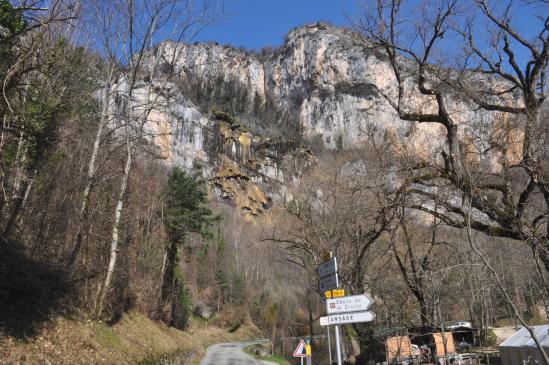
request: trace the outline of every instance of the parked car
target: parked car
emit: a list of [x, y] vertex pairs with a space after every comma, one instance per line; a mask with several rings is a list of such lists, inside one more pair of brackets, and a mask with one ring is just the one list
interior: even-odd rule
[[465, 321], [458, 321], [448, 327], [450, 329], [458, 328], [459, 327], [464, 327], [473, 328], [471, 322]]

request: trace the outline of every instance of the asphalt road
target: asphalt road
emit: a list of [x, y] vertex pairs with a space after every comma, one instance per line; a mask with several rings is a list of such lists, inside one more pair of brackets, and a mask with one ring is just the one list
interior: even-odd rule
[[234, 343], [222, 343], [213, 345], [207, 348], [205, 355], [200, 362], [200, 365], [273, 365], [273, 363], [256, 359], [243, 351], [244, 348], [254, 344], [268, 342], [268, 340], [256, 340], [258, 341], [253, 341]]

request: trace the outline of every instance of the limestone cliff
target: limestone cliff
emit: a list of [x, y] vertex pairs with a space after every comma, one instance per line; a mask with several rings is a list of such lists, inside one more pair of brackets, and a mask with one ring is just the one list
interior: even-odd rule
[[[231, 83], [246, 91], [247, 97], [242, 100], [243, 108], [252, 108], [257, 96], [263, 102], [271, 97], [278, 106], [296, 114], [304, 136], [310, 139], [321, 139], [326, 147], [332, 149], [353, 147], [366, 140], [371, 129], [378, 129], [378, 136], [382, 136], [387, 127], [392, 127], [401, 137], [410, 132], [410, 123], [401, 120], [376, 89], [382, 89], [386, 95], [396, 95], [396, 82], [387, 57], [364, 38], [348, 30], [319, 23], [295, 29], [288, 34], [282, 47], [264, 55], [260, 55], [212, 43], [191, 45], [164, 43], [158, 46], [151, 58], [148, 67], [156, 66], [158, 78], [169, 71], [174, 73], [179, 83], [203, 89], [206, 98], [211, 95], [217, 84]], [[413, 134], [407, 136], [414, 146], [424, 146], [426, 141], [433, 141], [429, 136], [440, 132], [435, 125], [423, 125], [411, 130]], [[270, 125], [263, 125], [260, 119], [247, 124], [259, 131], [277, 129]], [[429, 104], [420, 106], [419, 102], [410, 106], [418, 108], [429, 108]], [[211, 100], [214, 105], [219, 102], [215, 96]], [[456, 104], [456, 109], [463, 109], [460, 104]]]
[[[443, 148], [442, 128], [435, 124], [414, 124], [401, 120], [378, 90], [391, 97], [396, 94], [396, 83], [386, 55], [362, 37], [348, 30], [319, 23], [298, 28], [288, 34], [282, 48], [260, 54], [211, 43], [192, 45], [168, 42], [162, 43], [145, 56], [145, 70], [144, 77], [134, 95], [141, 105], [155, 103], [144, 128], [154, 154], [168, 163], [202, 171], [217, 196], [231, 200], [246, 214], [259, 215], [274, 201], [287, 199], [287, 188], [315, 158], [308, 147], [314, 144], [330, 150], [355, 148], [371, 137], [394, 145], [394, 153], [411, 154], [421, 158], [433, 158], [435, 150]], [[467, 133], [466, 124], [484, 117], [457, 98], [450, 103], [450, 112], [464, 126], [460, 133]], [[408, 79], [411, 109], [428, 110], [434, 106], [417, 95], [413, 88], [413, 74]], [[470, 149], [482, 143], [482, 135], [470, 139]]]

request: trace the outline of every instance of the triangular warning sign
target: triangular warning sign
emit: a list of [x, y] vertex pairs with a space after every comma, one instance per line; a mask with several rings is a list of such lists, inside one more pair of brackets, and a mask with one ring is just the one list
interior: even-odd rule
[[302, 339], [301, 339], [293, 354], [293, 357], [306, 357], [306, 350], [305, 345], [306, 347], [305, 341]]

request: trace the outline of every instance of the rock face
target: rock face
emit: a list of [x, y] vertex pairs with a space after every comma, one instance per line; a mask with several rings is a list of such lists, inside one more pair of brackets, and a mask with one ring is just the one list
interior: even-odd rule
[[[169, 71], [173, 72], [181, 83], [200, 87], [209, 95], [217, 83], [232, 83], [245, 90], [248, 96], [243, 103], [252, 108], [256, 95], [262, 102], [271, 97], [278, 106], [296, 114], [305, 138], [321, 140], [328, 149], [353, 148], [368, 138], [372, 129], [378, 129], [382, 135], [388, 127], [402, 135], [410, 130], [410, 123], [401, 121], [395, 112], [376, 89], [382, 89], [386, 95], [396, 95], [396, 82], [386, 56], [361, 36], [347, 30], [319, 23], [295, 29], [289, 33], [283, 46], [263, 56], [215, 44], [186, 45], [166, 42], [156, 48], [148, 67], [156, 67], [159, 77]], [[429, 139], [426, 135], [440, 132], [432, 126], [421, 126], [413, 139], [418, 146]], [[265, 125], [259, 120], [253, 124], [260, 130], [272, 130], [274, 126]], [[214, 96], [212, 105], [217, 102]]]
[[[370, 138], [393, 144], [395, 153], [410, 154], [425, 158], [433, 158], [433, 151], [443, 147], [442, 129], [436, 124], [413, 124], [401, 120], [378, 90], [391, 97], [396, 95], [396, 82], [386, 55], [362, 37], [350, 31], [319, 23], [294, 29], [289, 33], [283, 46], [270, 52], [258, 54], [210, 43], [193, 45], [164, 42], [149, 52], [145, 59], [145, 73], [153, 76], [143, 77], [134, 94], [139, 105], [154, 105], [144, 127], [152, 152], [169, 164], [178, 165], [190, 170], [201, 170], [217, 196], [231, 201], [246, 215], [258, 215], [267, 210], [274, 200], [288, 199], [286, 186], [296, 179], [315, 160], [310, 145], [331, 150], [356, 148]], [[457, 121], [475, 120], [472, 109], [457, 99], [450, 104]], [[409, 77], [410, 110], [429, 110], [434, 106], [414, 93]], [[471, 145], [483, 143], [471, 140]]]

